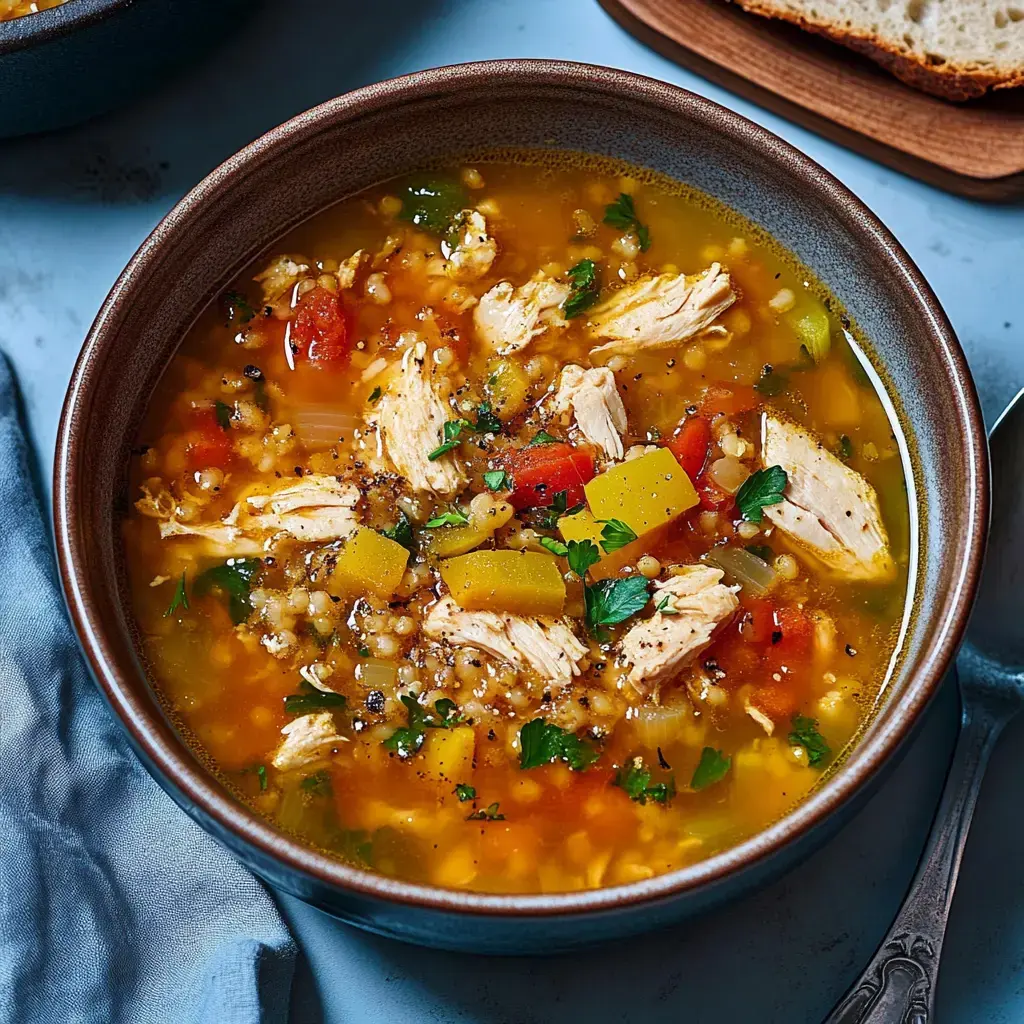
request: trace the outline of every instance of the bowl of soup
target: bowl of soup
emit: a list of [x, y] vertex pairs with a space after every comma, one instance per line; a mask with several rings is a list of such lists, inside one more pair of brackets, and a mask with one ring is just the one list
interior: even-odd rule
[[553, 62], [509, 61], [429, 71], [348, 94], [277, 128], [217, 169], [170, 213], [127, 266], [96, 320], [68, 390], [55, 467], [57, 547], [70, 610], [92, 669], [144, 763], [176, 802], [265, 879], [347, 920], [402, 939], [477, 951], [553, 951], [666, 924], [762, 883], [825, 840], [892, 763], [951, 661], [976, 583], [988, 506], [984, 432], [965, 359], [937, 302], [904, 251], [869, 212], [826, 172], [762, 129], [694, 94], [622, 72]]

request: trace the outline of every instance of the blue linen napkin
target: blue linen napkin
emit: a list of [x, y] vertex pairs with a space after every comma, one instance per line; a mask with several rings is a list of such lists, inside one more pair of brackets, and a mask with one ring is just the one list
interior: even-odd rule
[[49, 531], [44, 527], [30, 475], [10, 368], [0, 355], [0, 1024], [284, 1024], [297, 948], [264, 887], [173, 804], [139, 764], [85, 668], [67, 618], [55, 574]]

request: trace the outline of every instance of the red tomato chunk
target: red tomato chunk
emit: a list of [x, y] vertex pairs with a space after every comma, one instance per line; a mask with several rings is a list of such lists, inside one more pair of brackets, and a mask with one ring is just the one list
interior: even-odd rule
[[566, 506], [571, 507], [585, 500], [584, 485], [594, 477], [594, 466], [592, 456], [568, 443], [559, 443], [531, 446], [514, 450], [506, 456], [507, 471], [512, 477], [514, 489], [509, 498], [510, 503], [518, 510], [530, 507], [549, 506], [557, 494], [566, 491]]
[[313, 365], [342, 365], [347, 364], [351, 349], [348, 323], [341, 297], [319, 286], [308, 291], [299, 302], [292, 325], [291, 340], [299, 354], [305, 356]]

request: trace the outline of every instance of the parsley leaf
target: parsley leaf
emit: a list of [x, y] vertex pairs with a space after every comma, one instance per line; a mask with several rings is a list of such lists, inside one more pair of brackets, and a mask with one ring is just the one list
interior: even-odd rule
[[548, 506], [536, 506], [529, 510], [535, 521], [537, 527], [543, 529], [555, 529], [560, 518], [567, 515], [572, 515], [584, 508], [583, 502], [567, 509], [568, 490], [563, 490], [556, 493]]
[[439, 236], [444, 235], [455, 218], [468, 204], [466, 194], [459, 184], [449, 179], [435, 178], [417, 178], [404, 188], [402, 196], [402, 207], [398, 217]]
[[831, 749], [818, 730], [818, 724], [816, 720], [809, 717], [797, 714], [791, 720], [792, 730], [787, 738], [790, 744], [803, 746], [807, 752], [809, 766], [816, 766], [831, 755]]
[[588, 625], [592, 628], [620, 623], [643, 609], [648, 599], [648, 581], [643, 576], [632, 576], [622, 578], [604, 579], [585, 587], [586, 618]]
[[477, 410], [477, 422], [475, 428], [477, 432], [499, 434], [502, 430], [502, 422], [498, 416], [493, 412], [491, 404], [487, 402], [483, 402], [478, 405]]
[[434, 702], [435, 711], [440, 717], [439, 721], [428, 715], [427, 725], [431, 727], [446, 728], [452, 727], [463, 722], [463, 716], [459, 713], [457, 704], [449, 698], [440, 698]]
[[671, 607], [671, 602], [670, 597], [666, 595], [656, 606], [656, 611], [661, 613], [664, 616], [674, 615], [680, 613], [673, 607]]
[[767, 545], [759, 545], [754, 544], [746, 546], [745, 550], [766, 562], [771, 562], [774, 556], [772, 549]]
[[218, 425], [224, 430], [230, 429], [232, 415], [232, 411], [231, 407], [222, 401], [219, 400], [215, 402], [215, 414]]
[[305, 692], [289, 695], [284, 698], [285, 713], [299, 715], [315, 711], [338, 709], [343, 710], [346, 705], [346, 698], [343, 694], [316, 690], [311, 688]]
[[380, 386], [376, 386], [369, 395], [368, 400], [369, 404], [375, 404], [382, 396], [382, 390]]
[[456, 507], [452, 507], [451, 509], [432, 518], [424, 524], [425, 528], [431, 528], [461, 526], [469, 524], [469, 519], [461, 510]]
[[557, 439], [545, 431], [541, 430], [532, 439], [527, 446], [528, 447], [560, 443]]
[[224, 298], [229, 307], [229, 316], [232, 321], [237, 320], [243, 324], [248, 323], [256, 316], [256, 310], [242, 293], [233, 290], [226, 292]]
[[593, 305], [598, 299], [600, 288], [597, 278], [597, 265], [591, 259], [584, 259], [568, 270], [567, 275], [571, 281], [572, 289], [563, 306], [565, 318], [571, 319], [577, 316]]
[[469, 428], [473, 425], [463, 419], [445, 421], [443, 429], [443, 443], [429, 453], [427, 457], [429, 461], [435, 461], [448, 452], [458, 447], [461, 442], [460, 436], [464, 428]]
[[691, 781], [691, 789], [700, 790], [720, 781], [725, 777], [731, 765], [731, 758], [720, 751], [710, 747], [704, 747], [698, 764], [695, 769]]
[[567, 545], [553, 538], [546, 537], [542, 537], [539, 542], [546, 550], [559, 557], [567, 557], [569, 550]]
[[522, 726], [520, 730], [520, 768], [525, 770], [542, 766], [556, 760], [565, 761], [573, 771], [583, 771], [599, 759], [601, 753], [590, 743], [539, 717]]
[[610, 554], [637, 539], [637, 534], [623, 521], [616, 519], [598, 521], [605, 524], [603, 529], [601, 546], [606, 554]]
[[399, 509], [398, 520], [394, 526], [381, 531], [384, 536], [395, 541], [411, 552], [415, 551], [416, 543], [411, 524], [404, 511]]
[[266, 791], [268, 787], [268, 778], [267, 769], [264, 764], [257, 764], [241, 770], [242, 774], [256, 774], [258, 781], [259, 791], [262, 792]]
[[395, 752], [403, 759], [408, 758], [417, 753], [424, 744], [427, 728], [451, 728], [462, 723], [463, 717], [459, 714], [456, 703], [448, 698], [442, 698], [434, 702], [435, 715], [431, 714], [412, 695], [401, 695], [400, 700], [407, 710], [408, 725], [397, 729], [382, 743], [386, 748]]
[[496, 470], [483, 473], [483, 479], [485, 484], [489, 490], [493, 491], [512, 490], [511, 482], [505, 470]]
[[176, 587], [172, 600], [163, 617], [170, 617], [178, 608], [189, 609], [189, 605], [186, 588], [186, 571], [183, 571]]
[[317, 796], [327, 796], [331, 794], [332, 790], [331, 779], [329, 773], [325, 770], [320, 770], [302, 779], [300, 783], [300, 788]]
[[773, 368], [769, 363], [763, 367], [761, 376], [754, 386], [755, 390], [767, 397], [773, 397], [782, 393], [788, 388], [789, 380], [788, 376], [785, 372]]
[[842, 434], [839, 439], [839, 454], [842, 459], [847, 460], [851, 458], [854, 454], [853, 443], [848, 435]]
[[643, 805], [649, 801], [665, 804], [676, 794], [674, 778], [670, 777], [667, 782], [651, 783], [651, 771], [643, 767], [642, 761], [637, 757], [626, 769], [619, 769], [612, 783], [623, 789], [630, 799]]
[[600, 554], [596, 545], [589, 540], [577, 541], [573, 540], [568, 542], [568, 560], [570, 568], [579, 576], [583, 578], [590, 567], [600, 561]]
[[620, 193], [619, 197], [614, 201], [606, 206], [603, 220], [605, 224], [624, 230], [634, 230], [637, 235], [641, 251], [645, 252], [649, 249], [651, 242], [650, 234], [648, 228], [640, 222], [637, 216], [633, 197], [626, 193]]
[[484, 809], [476, 810], [466, 817], [467, 821], [479, 820], [498, 821], [505, 820], [505, 815], [499, 812], [499, 802], [494, 802]]
[[209, 568], [196, 577], [193, 584], [193, 595], [203, 596], [215, 589], [228, 597], [228, 609], [233, 623], [237, 625], [247, 620], [252, 610], [249, 598], [253, 576], [263, 564], [260, 559], [229, 558], [225, 563]]
[[783, 493], [788, 483], [787, 472], [780, 466], [776, 465], [753, 473], [741, 486], [734, 497], [742, 519], [759, 524], [763, 518], [763, 507], [778, 504], [783, 500]]
[[475, 787], [468, 784], [461, 783], [456, 785], [453, 791], [460, 802], [467, 802], [475, 799], [477, 794]]

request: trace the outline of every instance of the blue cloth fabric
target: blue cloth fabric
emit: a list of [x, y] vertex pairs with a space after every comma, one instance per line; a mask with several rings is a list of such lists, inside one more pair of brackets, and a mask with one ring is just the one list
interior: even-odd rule
[[6, 359], [0, 357], [0, 781], [0, 1024], [277, 1024], [286, 1020], [296, 947], [266, 889], [173, 804], [150, 778], [129, 748], [80, 657], [59, 591], [50, 540], [31, 481], [12, 377]]

